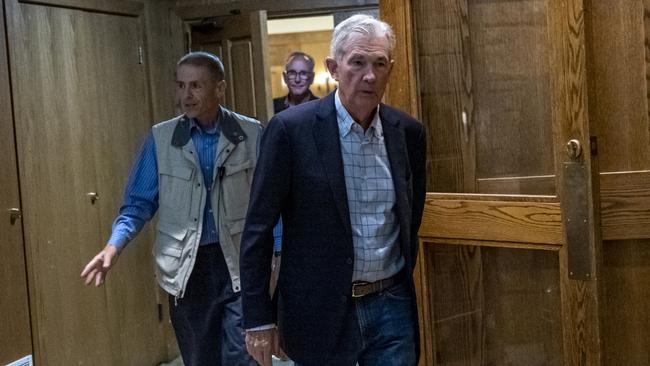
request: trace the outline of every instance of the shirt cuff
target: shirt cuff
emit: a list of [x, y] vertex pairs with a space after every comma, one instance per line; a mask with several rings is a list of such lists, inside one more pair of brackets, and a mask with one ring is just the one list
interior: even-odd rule
[[115, 247], [119, 250], [122, 250], [131, 239], [129, 236], [118, 231], [119, 232], [113, 232], [107, 243], [108, 244]]
[[251, 331], [251, 332], [267, 330], [272, 329], [276, 327], [276, 324], [274, 323], [270, 323], [272, 324], [268, 324], [255, 327], [248, 329], [245, 330], [247, 331]]

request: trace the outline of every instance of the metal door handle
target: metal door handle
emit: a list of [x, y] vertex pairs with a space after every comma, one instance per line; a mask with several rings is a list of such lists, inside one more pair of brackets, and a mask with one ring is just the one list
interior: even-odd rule
[[90, 198], [91, 204], [95, 204], [98, 199], [99, 201], [99, 197], [100, 198], [98, 193], [94, 192], [89, 192], [85, 195]]
[[10, 221], [11, 225], [15, 225], [15, 224], [17, 220], [22, 218], [22, 213], [20, 209], [18, 208], [12, 208], [9, 210], [10, 214]]

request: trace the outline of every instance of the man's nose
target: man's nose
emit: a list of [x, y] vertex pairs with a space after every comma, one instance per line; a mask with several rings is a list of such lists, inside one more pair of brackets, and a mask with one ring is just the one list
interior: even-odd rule
[[180, 95], [182, 99], [186, 99], [191, 97], [191, 93], [190, 88], [184, 88], [180, 90]]
[[364, 73], [363, 80], [370, 83], [374, 82], [376, 78], [375, 72], [373, 68], [371, 67], [369, 67], [367, 71]]

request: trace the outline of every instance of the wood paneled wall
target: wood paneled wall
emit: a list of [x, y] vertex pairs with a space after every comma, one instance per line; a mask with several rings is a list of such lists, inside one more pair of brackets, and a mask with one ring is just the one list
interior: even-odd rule
[[[2, 119], [3, 176], [0, 182], [2, 206], [19, 206], [17, 201], [18, 182], [12, 182], [11, 165], [19, 164], [24, 219], [1, 231], [0, 239], [12, 264], [1, 267], [12, 275], [3, 275], [0, 286], [15, 302], [2, 301], [2, 314], [13, 314], [3, 334], [12, 338], [11, 354], [6, 354], [3, 342], [0, 363], [32, 353], [26, 303], [30, 300], [35, 362], [44, 365], [94, 364], [101, 365], [152, 365], [175, 358], [178, 352], [167, 314], [167, 296], [156, 286], [151, 255], [152, 229], [147, 227], [125, 252], [102, 289], [85, 288], [79, 276], [80, 269], [106, 243], [111, 225], [121, 201], [127, 174], [149, 126], [174, 115], [174, 63], [185, 52], [182, 24], [173, 11], [173, 1], [107, 1], [47, 0], [34, 2], [6, 0], [8, 44], [0, 53], [0, 94], [5, 95]], [[13, 232], [25, 222], [25, 250], [20, 237]], [[11, 91], [6, 72], [8, 49], [11, 60]], [[90, 201], [89, 192], [97, 193], [100, 200]], [[14, 149], [12, 123], [16, 128], [17, 141]], [[24, 281], [25, 274], [29, 277], [29, 299]], [[7, 236], [15, 248], [3, 245]], [[10, 99], [16, 112], [12, 122]], [[3, 280], [12, 280], [11, 288]], [[25, 268], [24, 250], [28, 254]], [[7, 306], [20, 306], [15, 311]]]
[[208, 17], [231, 15], [253, 11], [266, 10], [270, 17], [281, 16], [299, 16], [309, 14], [325, 14], [340, 10], [343, 11], [348, 10], [370, 8], [375, 8], [379, 5], [379, 0], [312, 0], [308, 1], [298, 0], [176, 0], [177, 8], [183, 19], [198, 19]]
[[14, 208], [21, 209], [20, 202], [14, 133], [14, 129], [10, 87], [9, 68], [7, 53], [4, 14], [4, 8], [0, 8], [0, 167], [0, 232], [0, 247], [2, 251], [0, 258], [0, 291], [5, 294], [0, 302], [0, 322], [2, 329], [0, 333], [0, 364], [7, 364], [32, 353], [31, 330], [29, 314], [29, 301], [27, 287], [27, 279], [23, 240], [23, 219], [16, 218], [12, 219], [10, 209]]

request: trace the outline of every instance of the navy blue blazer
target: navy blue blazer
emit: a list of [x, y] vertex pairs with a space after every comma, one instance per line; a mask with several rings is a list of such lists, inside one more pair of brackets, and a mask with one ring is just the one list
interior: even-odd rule
[[[262, 138], [259, 158], [251, 190], [251, 199], [241, 243], [240, 262], [244, 329], [277, 322], [280, 330], [283, 349], [296, 362], [312, 361], [320, 355], [325, 365], [327, 355], [336, 354], [340, 345], [337, 340], [350, 303], [354, 253], [334, 97], [333, 93], [322, 99], [305, 103], [283, 111], [272, 118]], [[400, 227], [400, 248], [406, 264], [406, 276], [410, 290], [414, 291], [412, 274], [415, 264], [418, 245], [417, 233], [420, 226], [425, 197], [426, 134], [423, 125], [403, 112], [382, 103], [380, 114], [396, 195], [396, 209]], [[269, 297], [270, 266], [273, 249], [273, 227], [281, 214], [283, 221], [282, 263], [278, 283], [277, 302]], [[415, 332], [418, 336], [416, 304], [414, 300]]]

